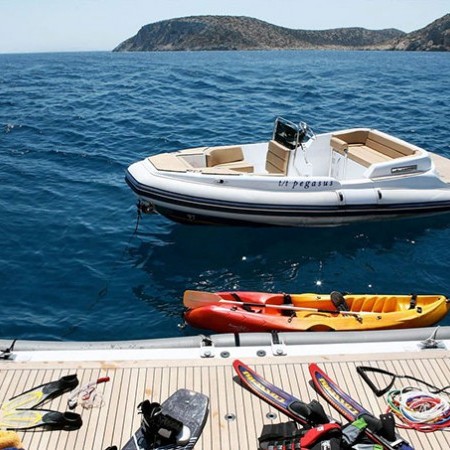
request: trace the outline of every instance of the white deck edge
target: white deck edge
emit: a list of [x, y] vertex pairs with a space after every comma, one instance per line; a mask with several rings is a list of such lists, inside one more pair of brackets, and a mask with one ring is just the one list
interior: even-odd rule
[[[438, 346], [430, 348], [450, 349], [450, 327], [431, 328], [369, 332], [285, 333], [274, 334], [266, 333], [255, 333], [251, 334], [202, 336], [136, 341], [88, 342], [16, 341], [9, 361], [23, 362], [30, 361], [111, 361], [115, 360], [130, 361], [153, 360], [181, 360], [203, 358], [213, 359], [274, 356], [310, 356], [324, 355], [420, 352], [425, 351], [423, 341], [430, 342], [430, 338], [433, 334]], [[11, 345], [12, 341], [0, 340], [0, 349], [5, 349]]]

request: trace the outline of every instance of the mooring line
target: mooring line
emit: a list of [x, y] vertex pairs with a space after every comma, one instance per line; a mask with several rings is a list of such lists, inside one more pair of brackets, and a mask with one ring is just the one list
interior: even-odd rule
[[[98, 291], [97, 295], [95, 299], [86, 309], [86, 313], [90, 312], [96, 307], [100, 300], [104, 298], [108, 294], [109, 285], [117, 270], [119, 266], [123, 261], [126, 254], [128, 254], [133, 240], [137, 234], [142, 216], [140, 205], [140, 200], [137, 204], [137, 213], [135, 229], [128, 240], [122, 252], [120, 259], [116, 261], [111, 271], [110, 275], [106, 281], [104, 287]], [[77, 327], [86, 319], [80, 319], [77, 323], [70, 326], [66, 333], [65, 333], [60, 336], [64, 338], [76, 332]]]

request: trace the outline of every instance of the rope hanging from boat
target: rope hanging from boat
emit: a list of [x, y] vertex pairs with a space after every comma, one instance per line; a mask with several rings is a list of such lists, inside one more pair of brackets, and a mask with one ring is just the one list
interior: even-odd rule
[[106, 282], [105, 286], [98, 292], [98, 299], [106, 296], [108, 289], [110, 281], [114, 276], [119, 266], [123, 261], [125, 257], [129, 252], [131, 245], [131, 243], [135, 236], [137, 235], [139, 226], [142, 216], [142, 208], [141, 201], [138, 201], [137, 206], [137, 214], [135, 228], [127, 243], [122, 252], [121, 259], [117, 260], [112, 269], [112, 274]]
[[[92, 303], [88, 306], [86, 310], [86, 314], [89, 314], [97, 305], [101, 299], [105, 297], [108, 293], [109, 286], [111, 279], [113, 279], [119, 267], [123, 262], [126, 256], [130, 251], [131, 243], [135, 237], [138, 233], [140, 221], [142, 217], [141, 206], [140, 200], [137, 205], [137, 214], [135, 228], [122, 252], [121, 258], [116, 261], [112, 268], [110, 276], [105, 280], [105, 284], [98, 292], [96, 297]], [[81, 319], [76, 323], [72, 324], [68, 331], [61, 336], [66, 337], [70, 335], [77, 330], [78, 326], [85, 320]]]
[[396, 415], [403, 424], [397, 424], [398, 428], [412, 429], [417, 431], [428, 432], [450, 428], [450, 404], [447, 398], [437, 394], [426, 391], [413, 387], [407, 387], [400, 390], [396, 389], [392, 390], [387, 394], [388, 410]]
[[137, 204], [137, 215], [135, 229], [130, 239], [131, 240], [137, 234], [141, 218], [142, 218], [142, 205], [140, 199]]

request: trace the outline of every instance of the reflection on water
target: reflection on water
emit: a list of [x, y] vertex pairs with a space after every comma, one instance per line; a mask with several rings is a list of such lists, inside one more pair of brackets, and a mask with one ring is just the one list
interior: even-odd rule
[[[422, 219], [410, 219], [391, 222], [381, 222], [320, 229], [316, 228], [302, 229], [190, 226], [169, 223], [164, 233], [147, 235], [143, 232], [138, 234], [139, 239], [129, 252], [130, 263], [144, 271], [148, 278], [148, 283], [134, 288], [133, 292], [137, 298], [169, 316], [178, 317], [182, 294], [185, 289], [277, 291], [284, 292], [329, 292], [333, 290], [343, 290], [351, 292], [405, 293], [418, 292], [447, 292], [446, 266], [441, 257], [442, 248], [435, 244], [443, 235], [448, 236], [447, 222], [441, 217]], [[433, 266], [432, 275], [426, 269]], [[165, 298], [165, 303], [161, 305], [161, 298]]]

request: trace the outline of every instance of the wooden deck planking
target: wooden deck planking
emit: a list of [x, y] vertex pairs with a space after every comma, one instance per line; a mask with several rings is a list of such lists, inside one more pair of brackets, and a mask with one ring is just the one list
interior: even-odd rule
[[[205, 429], [196, 449], [212, 450], [257, 449], [257, 439], [264, 423], [285, 421], [287, 418], [236, 383], [231, 359], [199, 359], [179, 361], [128, 361], [105, 364], [101, 362], [11, 363], [3, 361], [0, 373], [0, 400], [4, 401], [39, 384], [57, 379], [64, 375], [77, 372], [81, 385], [106, 375], [111, 376], [111, 382], [98, 385], [99, 392], [103, 392], [105, 404], [99, 409], [84, 410], [78, 406], [76, 411], [82, 414], [83, 426], [80, 430], [69, 432], [60, 431], [46, 432], [29, 431], [20, 434], [27, 450], [104, 450], [110, 445], [114, 444], [121, 448], [139, 426], [140, 417], [137, 413], [137, 405], [145, 398], [161, 402], [178, 388], [187, 388], [202, 392], [210, 397], [210, 413]], [[377, 414], [386, 411], [385, 397], [377, 398], [356, 372], [356, 366], [363, 364], [383, 368], [401, 375], [406, 374], [416, 376], [438, 386], [447, 386], [450, 370], [449, 351], [428, 350], [422, 353], [390, 355], [347, 355], [323, 357], [296, 357], [244, 358], [246, 362], [267, 379], [306, 402], [318, 397], [308, 384], [309, 379], [308, 362], [315, 361], [342, 387], [369, 410]], [[425, 434], [412, 431], [398, 430], [417, 448], [450, 448], [450, 433], [438, 432]], [[69, 393], [46, 404], [41, 408], [65, 411]], [[396, 379], [395, 388], [415, 384], [411, 380]], [[380, 375], [370, 374], [381, 387], [388, 379]], [[337, 418], [340, 416], [322, 400], [326, 412]], [[235, 420], [226, 420], [227, 414], [235, 414]], [[275, 413], [276, 417], [271, 420], [267, 413]]]

